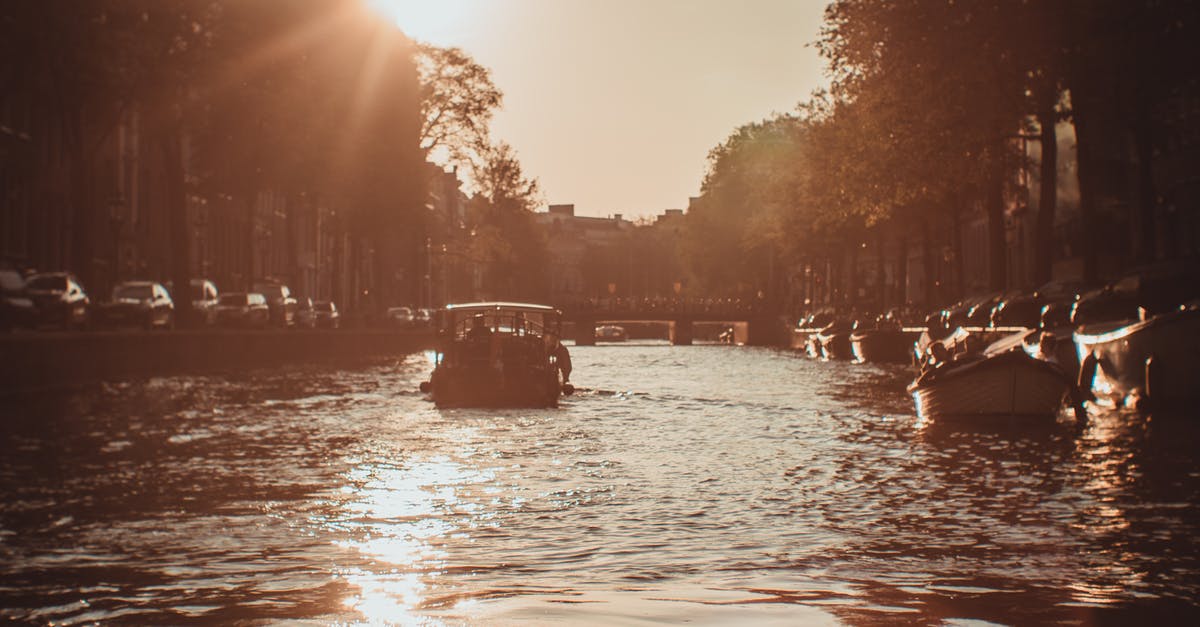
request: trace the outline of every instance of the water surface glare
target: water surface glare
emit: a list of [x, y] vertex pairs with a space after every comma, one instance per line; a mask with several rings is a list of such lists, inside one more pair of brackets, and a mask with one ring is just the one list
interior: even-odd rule
[[550, 410], [437, 410], [415, 390], [431, 369], [425, 354], [351, 370], [296, 367], [237, 377], [171, 377], [0, 398], [0, 618], [32, 623], [368, 622], [442, 624], [552, 621], [629, 624], [641, 622], [919, 624], [1081, 622], [1200, 619], [1200, 472], [1196, 417], [1098, 414], [1081, 430], [1064, 417], [1057, 424], [999, 421], [970, 427], [919, 423], [904, 392], [906, 369], [812, 361], [796, 353], [736, 347], [628, 344], [573, 348], [577, 394]]

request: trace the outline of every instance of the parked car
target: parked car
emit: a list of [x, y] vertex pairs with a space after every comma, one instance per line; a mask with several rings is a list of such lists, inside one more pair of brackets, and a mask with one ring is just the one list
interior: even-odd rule
[[167, 329], [174, 327], [174, 304], [165, 287], [158, 283], [147, 281], [127, 281], [114, 286], [110, 301], [99, 305], [96, 312], [96, 322], [108, 327], [137, 326], [148, 330], [156, 328]]
[[415, 320], [415, 316], [413, 310], [408, 307], [400, 306], [389, 308], [386, 312], [386, 319], [389, 325], [403, 327], [408, 327], [412, 326]]
[[295, 323], [297, 327], [311, 329], [316, 326], [316, 312], [314, 308], [314, 304], [312, 298], [302, 298], [298, 299], [298, 305], [295, 317]]
[[336, 329], [340, 327], [340, 314], [336, 307], [335, 303], [328, 301], [319, 301], [314, 304], [315, 320], [315, 325], [320, 328]]
[[25, 293], [25, 279], [19, 271], [10, 267], [0, 267], [0, 331], [7, 331], [20, 327], [30, 327], [34, 325], [36, 317], [36, 310], [32, 301]]
[[419, 308], [414, 313], [414, 320], [416, 324], [423, 327], [432, 325], [434, 316], [435, 314], [433, 310], [428, 308]]
[[270, 317], [268, 304], [264, 296], [258, 293], [235, 292], [223, 294], [219, 297], [216, 312], [217, 324], [224, 326], [261, 328], [267, 325]]
[[[219, 291], [216, 286], [211, 280], [200, 278], [192, 278], [190, 282], [189, 296], [191, 300], [191, 308], [190, 315], [199, 323], [205, 325], [212, 325], [216, 323], [215, 309], [218, 301]], [[164, 285], [174, 302], [178, 302], [181, 295], [177, 294], [172, 281], [167, 281]], [[181, 314], [177, 311], [177, 316]]]
[[269, 310], [269, 319], [271, 324], [283, 327], [291, 327], [295, 322], [295, 318], [298, 307], [298, 302], [292, 295], [287, 285], [273, 281], [262, 280], [254, 282], [251, 292], [260, 294], [265, 297]]
[[83, 328], [88, 324], [91, 303], [86, 293], [76, 277], [68, 272], [37, 273], [26, 282], [26, 293], [36, 308], [36, 325], [44, 325], [59, 326], [64, 329]]

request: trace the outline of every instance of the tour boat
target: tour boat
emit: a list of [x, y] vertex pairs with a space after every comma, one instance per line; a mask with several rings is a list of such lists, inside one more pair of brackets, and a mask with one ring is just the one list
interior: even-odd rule
[[627, 340], [627, 333], [625, 328], [617, 325], [603, 325], [596, 328], [594, 337], [598, 341], [604, 341], [617, 342]]
[[1074, 339], [1081, 365], [1079, 385], [1102, 402], [1144, 408], [1157, 408], [1175, 406], [1200, 400], [1200, 309], [1200, 305], [1194, 303], [1171, 312], [1147, 317], [1143, 320], [1092, 324], [1083, 326], [1075, 332]]
[[561, 312], [546, 305], [500, 302], [483, 302], [448, 305], [438, 313], [436, 322], [438, 345], [435, 355], [435, 367], [429, 381], [422, 383], [421, 390], [429, 393], [437, 407], [557, 407], [561, 392], [570, 392], [570, 386], [561, 382], [559, 376], [560, 359], [570, 360], [558, 340], [561, 334]]
[[982, 351], [959, 353], [951, 358], [952, 349], [947, 348], [947, 357], [934, 366], [926, 368], [908, 388], [914, 399], [918, 414], [923, 417], [1040, 416], [1055, 416], [1071, 392], [1072, 380], [1059, 365], [1051, 361], [1031, 357], [1023, 348], [1024, 332], [997, 341]]

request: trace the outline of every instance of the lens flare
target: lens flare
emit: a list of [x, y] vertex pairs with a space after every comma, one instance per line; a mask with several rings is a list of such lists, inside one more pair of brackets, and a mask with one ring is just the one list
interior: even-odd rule
[[414, 39], [441, 45], [449, 44], [461, 26], [462, 19], [468, 14], [469, 2], [465, 0], [439, 0], [435, 2], [422, 0], [366, 0], [370, 8], [394, 22], [405, 34]]

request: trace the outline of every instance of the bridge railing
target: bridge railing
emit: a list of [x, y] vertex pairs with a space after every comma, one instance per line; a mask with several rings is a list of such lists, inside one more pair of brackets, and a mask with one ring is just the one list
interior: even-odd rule
[[665, 317], [671, 316], [716, 318], [725, 317], [736, 319], [775, 313], [777, 309], [772, 302], [762, 299], [714, 298], [630, 298], [614, 297], [581, 299], [555, 304], [568, 317], [640, 316]]

